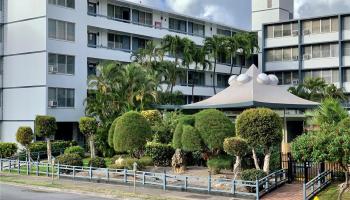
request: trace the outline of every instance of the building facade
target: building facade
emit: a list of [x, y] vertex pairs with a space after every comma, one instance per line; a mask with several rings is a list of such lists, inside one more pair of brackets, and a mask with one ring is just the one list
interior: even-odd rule
[[[1, 46], [0, 100], [0, 141], [15, 141], [15, 134], [19, 126], [34, 126], [35, 115], [51, 115], [55, 117], [58, 123], [58, 131], [55, 139], [79, 139], [80, 136], [77, 123], [80, 117], [84, 115], [84, 101], [87, 95], [87, 79], [90, 74], [96, 73], [96, 65], [103, 60], [114, 60], [122, 62], [130, 62], [131, 53], [139, 48], [144, 47], [147, 41], [152, 40], [159, 44], [161, 38], [168, 34], [191, 38], [197, 45], [203, 45], [204, 38], [218, 34], [225, 35], [231, 35], [241, 30], [209, 21], [155, 9], [141, 5], [118, 0], [1, 0]], [[185, 80], [179, 80], [175, 88], [183, 93], [188, 102], [192, 102], [190, 82], [196, 82], [194, 101], [213, 95], [212, 82], [213, 76], [211, 71], [199, 72], [199, 80], [191, 80], [194, 72], [189, 70]], [[234, 73], [238, 73], [241, 65], [245, 63], [244, 59], [238, 57], [236, 60], [228, 59], [220, 59], [217, 68], [216, 83], [218, 88], [226, 88], [229, 75], [231, 62], [235, 62]]]

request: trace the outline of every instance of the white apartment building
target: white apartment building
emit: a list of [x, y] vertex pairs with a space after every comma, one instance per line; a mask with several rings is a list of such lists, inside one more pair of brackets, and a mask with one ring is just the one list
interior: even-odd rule
[[[56, 139], [79, 139], [77, 123], [80, 117], [84, 115], [84, 101], [87, 95], [87, 76], [96, 72], [95, 66], [102, 60], [115, 60], [123, 62], [130, 62], [131, 52], [143, 47], [148, 40], [159, 42], [161, 38], [168, 34], [191, 38], [197, 45], [203, 45], [203, 39], [217, 34], [231, 35], [240, 30], [235, 28], [209, 21], [155, 9], [143, 5], [117, 0], [0, 0], [0, 14], [1, 26], [0, 49], [2, 69], [0, 75], [0, 141], [15, 141], [15, 134], [19, 126], [34, 126], [35, 115], [51, 115], [55, 117], [58, 123], [58, 128]], [[235, 63], [234, 73], [239, 73], [239, 65], [244, 65], [244, 59], [240, 58], [233, 60], [221, 58], [217, 67], [216, 83], [218, 88], [226, 87], [231, 62]], [[195, 91], [196, 101], [214, 94], [211, 86], [213, 77], [211, 71], [201, 72], [198, 80], [193, 80], [196, 84]], [[192, 81], [193, 71], [188, 71], [186, 80], [178, 82], [174, 90], [180, 90], [190, 102], [191, 88], [188, 83]]]

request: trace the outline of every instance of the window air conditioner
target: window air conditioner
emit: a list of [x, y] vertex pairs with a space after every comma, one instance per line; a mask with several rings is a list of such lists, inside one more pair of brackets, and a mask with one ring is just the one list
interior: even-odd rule
[[299, 57], [297, 56], [293, 56], [292, 59], [294, 61], [298, 61]]
[[52, 73], [57, 73], [58, 72], [58, 68], [55, 66], [49, 66], [49, 72]]
[[305, 35], [309, 35], [310, 34], [310, 30], [307, 29], [303, 31], [304, 36]]
[[57, 107], [57, 101], [52, 101], [51, 99], [48, 103], [49, 107]]
[[308, 54], [304, 54], [306, 55], [303, 55], [303, 59], [306, 60], [312, 59], [310, 58], [312, 57]]
[[298, 36], [299, 32], [298, 30], [294, 30], [293, 32], [292, 30], [292, 35], [294, 36]]

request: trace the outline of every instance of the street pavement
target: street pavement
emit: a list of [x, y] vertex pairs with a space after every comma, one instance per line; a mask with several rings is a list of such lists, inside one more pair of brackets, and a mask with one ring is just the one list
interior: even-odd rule
[[50, 191], [40, 190], [33, 189], [21, 186], [8, 185], [6, 184], [0, 183], [0, 200], [108, 200], [105, 198], [88, 196], [86, 195], [75, 194]]

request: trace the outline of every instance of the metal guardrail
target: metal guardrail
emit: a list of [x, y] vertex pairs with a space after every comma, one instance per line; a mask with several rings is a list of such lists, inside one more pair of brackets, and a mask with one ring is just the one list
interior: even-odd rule
[[303, 200], [308, 200], [315, 196], [318, 193], [327, 186], [331, 183], [332, 179], [332, 172], [330, 171], [325, 171], [314, 178], [308, 182], [303, 184]]
[[40, 175], [62, 177], [66, 178], [93, 181], [104, 181], [108, 183], [132, 183], [145, 186], [150, 186], [159, 187], [164, 190], [169, 189], [178, 189], [186, 191], [215, 193], [221, 195], [237, 195], [253, 197], [258, 200], [263, 195], [287, 181], [286, 170], [279, 170], [259, 180], [253, 181], [238, 180], [212, 177], [210, 173], [207, 177], [186, 176], [163, 173], [158, 173], [120, 169], [99, 168], [78, 166], [62, 165], [58, 163], [53, 165], [49, 163], [42, 163], [38, 161], [34, 162], [6, 159], [0, 159], [0, 171], [6, 171], [20, 174], [24, 173], [28, 175], [34, 174], [40, 177]]

